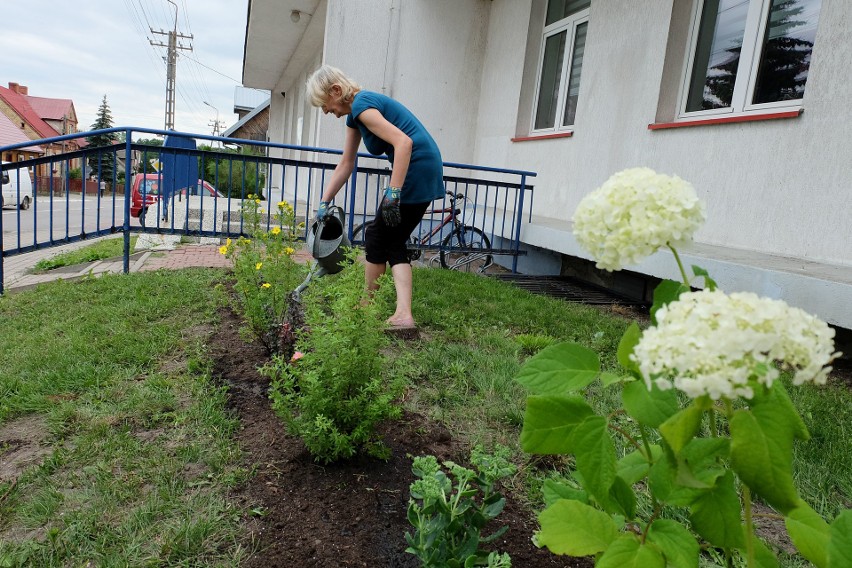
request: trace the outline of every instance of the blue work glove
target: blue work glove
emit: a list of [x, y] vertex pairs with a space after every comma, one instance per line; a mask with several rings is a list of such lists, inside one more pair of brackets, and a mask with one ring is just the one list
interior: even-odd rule
[[317, 212], [317, 219], [321, 221], [321, 220], [325, 219], [328, 215], [328, 209], [331, 203], [328, 201], [320, 201], [319, 206]]
[[384, 191], [384, 195], [380, 207], [382, 216], [386, 225], [390, 227], [395, 227], [401, 222], [400, 201], [401, 188], [393, 187], [387, 187]]

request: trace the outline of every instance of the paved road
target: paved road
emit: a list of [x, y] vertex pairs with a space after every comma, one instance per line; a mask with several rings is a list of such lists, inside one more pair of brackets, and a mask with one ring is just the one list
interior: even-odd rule
[[[3, 249], [10, 250], [79, 235], [83, 231], [90, 234], [98, 230], [107, 229], [113, 226], [122, 227], [124, 217], [124, 196], [108, 196], [98, 199], [97, 195], [86, 195], [85, 199], [78, 195], [65, 197], [55, 196], [52, 201], [49, 197], [38, 197], [27, 211], [9, 208], [2, 209], [3, 231]], [[139, 226], [138, 220], [131, 217], [131, 226]]]

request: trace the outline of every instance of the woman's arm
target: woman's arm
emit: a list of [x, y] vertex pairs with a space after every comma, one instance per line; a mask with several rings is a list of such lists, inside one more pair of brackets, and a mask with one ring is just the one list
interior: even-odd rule
[[393, 167], [389, 186], [402, 189], [410, 162], [413, 144], [411, 138], [391, 123], [376, 109], [370, 108], [359, 114], [358, 119], [374, 134], [394, 147], [394, 154]]
[[351, 128], [347, 127], [344, 144], [344, 151], [340, 161], [333, 171], [323, 193], [320, 201], [325, 202], [329, 202], [333, 200], [336, 195], [348, 179], [354, 168], [358, 148], [361, 141], [361, 136], [357, 128]]

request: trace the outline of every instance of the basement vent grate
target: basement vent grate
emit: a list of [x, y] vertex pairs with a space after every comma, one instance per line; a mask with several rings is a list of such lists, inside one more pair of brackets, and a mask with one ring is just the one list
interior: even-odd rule
[[617, 305], [641, 307], [648, 306], [644, 302], [626, 297], [599, 287], [578, 281], [568, 277], [554, 276], [538, 276], [518, 274], [495, 274], [493, 277], [510, 283], [529, 292], [561, 299], [570, 302], [582, 303], [596, 305]]

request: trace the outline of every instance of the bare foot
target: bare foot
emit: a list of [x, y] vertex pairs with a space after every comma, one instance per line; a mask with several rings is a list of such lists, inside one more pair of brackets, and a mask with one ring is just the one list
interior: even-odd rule
[[386, 320], [386, 324], [392, 327], [417, 327], [413, 318], [400, 318], [392, 316]]

